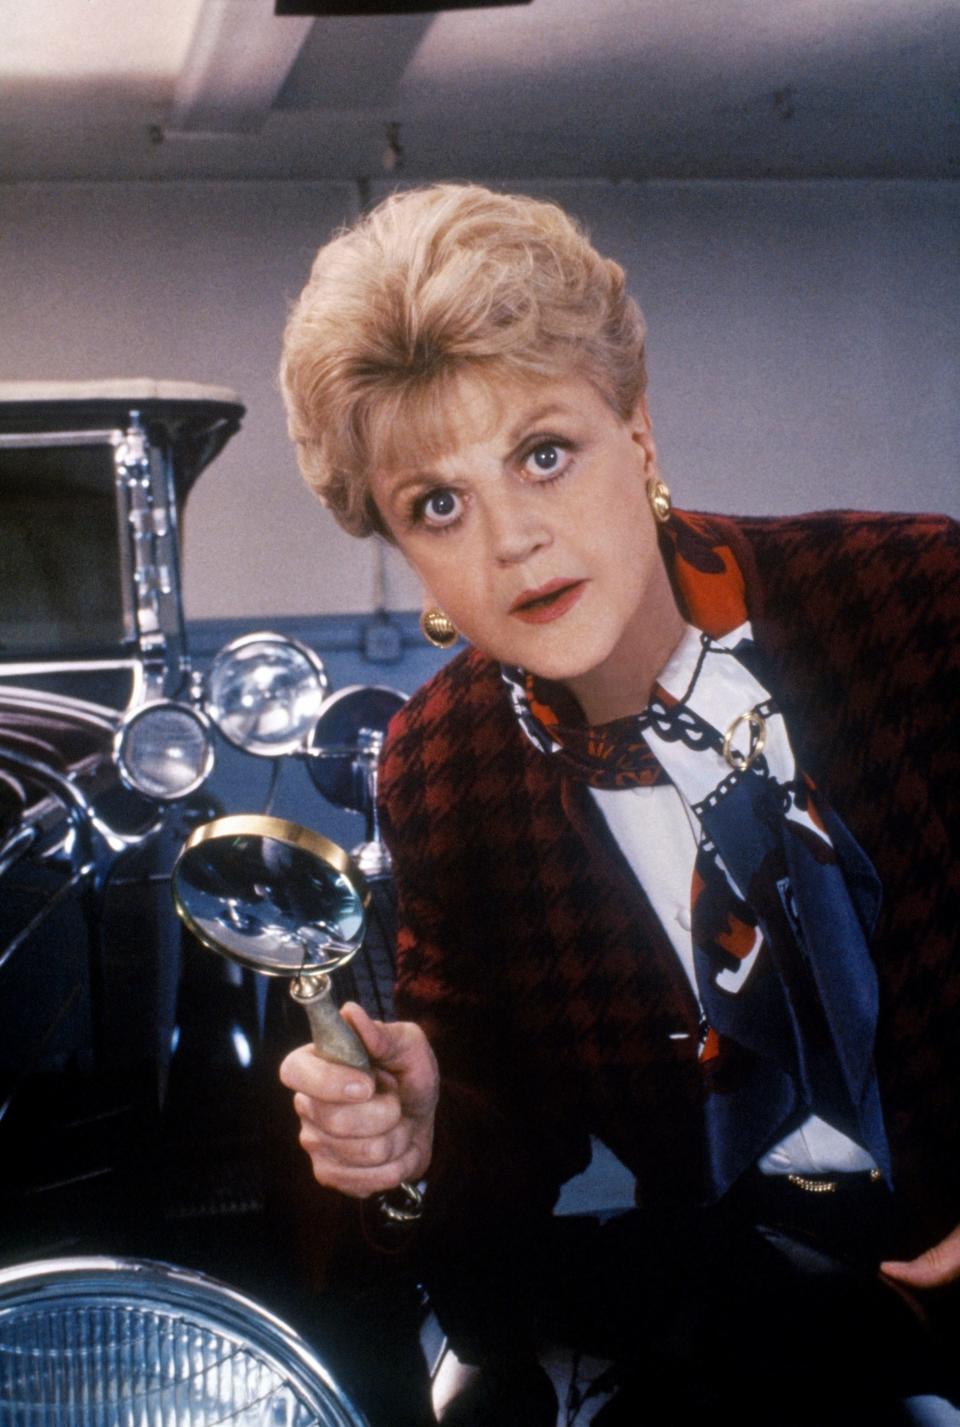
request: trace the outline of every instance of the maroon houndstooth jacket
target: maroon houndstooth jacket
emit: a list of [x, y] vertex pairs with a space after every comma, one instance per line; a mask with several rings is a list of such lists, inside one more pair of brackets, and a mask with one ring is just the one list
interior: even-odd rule
[[[517, 724], [495, 662], [468, 649], [423, 687], [394, 719], [382, 767], [381, 802], [399, 893], [397, 1014], [421, 1022], [440, 1060], [442, 1086], [426, 1213], [464, 1227], [552, 1208], [560, 1184], [585, 1166], [594, 1133], [636, 1174], [638, 1203], [695, 1202], [705, 1195], [696, 1006], [674, 952], [584, 786], [572, 783], [529, 743]], [[960, 1014], [957, 712], [960, 707], [960, 527], [943, 517], [829, 513], [783, 518], [706, 519], [741, 564], [756, 643], [767, 659], [764, 681], [781, 703], [797, 756], [874, 862], [884, 887], [884, 906], [872, 943], [882, 993], [876, 1057], [896, 1182], [916, 1231], [915, 1250], [927, 1247], [960, 1221]]]

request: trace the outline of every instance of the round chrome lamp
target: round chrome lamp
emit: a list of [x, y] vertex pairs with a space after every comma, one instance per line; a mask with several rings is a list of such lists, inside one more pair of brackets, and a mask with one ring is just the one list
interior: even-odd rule
[[290, 637], [264, 632], [242, 636], [225, 646], [214, 658], [205, 679], [204, 700], [207, 711], [227, 741], [250, 754], [273, 759], [303, 750], [330, 685], [322, 660], [309, 647]]
[[209, 722], [203, 714], [186, 704], [164, 699], [148, 702], [137, 707], [126, 716], [115, 740], [115, 754], [122, 779], [127, 786], [146, 797], [164, 802], [170, 802], [186, 797], [202, 785], [212, 770], [214, 755], [212, 733]]
[[320, 708], [310, 740], [308, 767], [316, 788], [332, 804], [364, 814], [366, 824], [364, 841], [351, 850], [361, 873], [373, 880], [388, 876], [391, 869], [390, 855], [380, 835], [377, 807], [377, 786], [380, 755], [390, 720], [406, 702], [405, 694], [384, 686], [349, 686], [326, 698]]
[[155, 1262], [92, 1257], [45, 1260], [0, 1270], [0, 1421], [7, 1427], [146, 1427], [162, 1423], [177, 1427], [349, 1427], [366, 1427], [365, 1419], [342, 1392], [311, 1348], [288, 1326], [242, 1294], [205, 1275]]

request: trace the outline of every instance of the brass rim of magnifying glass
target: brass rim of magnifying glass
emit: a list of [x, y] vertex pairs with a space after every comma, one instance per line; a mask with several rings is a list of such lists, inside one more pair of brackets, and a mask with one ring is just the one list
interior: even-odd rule
[[[347, 881], [365, 910], [369, 907], [371, 896], [370, 889], [357, 864], [343, 848], [311, 829], [287, 820], [259, 814], [234, 814], [202, 824], [189, 835], [181, 848], [174, 865], [171, 881], [175, 905], [178, 913], [189, 929], [208, 949], [225, 954], [196, 921], [187, 907], [179, 891], [178, 874], [181, 863], [188, 853], [208, 842], [231, 837], [248, 837], [267, 838], [289, 847], [303, 850], [324, 862]], [[266, 974], [283, 975], [288, 973], [270, 971]]]

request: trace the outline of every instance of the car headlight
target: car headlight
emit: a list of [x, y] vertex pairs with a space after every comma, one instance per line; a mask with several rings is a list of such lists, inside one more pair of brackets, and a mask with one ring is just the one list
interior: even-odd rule
[[204, 682], [205, 708], [227, 740], [245, 752], [272, 758], [304, 749], [330, 685], [323, 662], [309, 647], [292, 638], [268, 633], [245, 635], [224, 647], [214, 658]]
[[147, 1261], [63, 1257], [0, 1270], [0, 1415], [3, 1421], [41, 1427], [130, 1427], [143, 1423], [171, 1423], [184, 1427], [365, 1427], [364, 1420], [307, 1344], [283, 1322], [237, 1291], [199, 1273]]
[[127, 785], [148, 798], [170, 802], [188, 796], [206, 780], [213, 766], [213, 742], [209, 722], [202, 714], [188, 705], [169, 700], [158, 700], [138, 706], [125, 718], [116, 739], [115, 753], [122, 778]]

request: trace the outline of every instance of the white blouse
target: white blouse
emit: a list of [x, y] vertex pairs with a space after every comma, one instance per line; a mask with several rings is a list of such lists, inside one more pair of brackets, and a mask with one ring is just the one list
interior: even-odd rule
[[[619, 789], [590, 789], [612, 834], [636, 876], [675, 951], [698, 1003], [691, 932], [691, 885], [701, 826], [696, 816], [674, 783]], [[825, 1174], [874, 1169], [874, 1160], [864, 1148], [814, 1114], [764, 1154], [757, 1164], [765, 1174]], [[690, 628], [662, 675], [664, 684], [670, 667], [685, 663], [700, 643], [699, 631]], [[737, 970], [721, 971], [718, 978], [725, 990], [732, 993], [749, 975], [753, 960], [748, 956]]]

